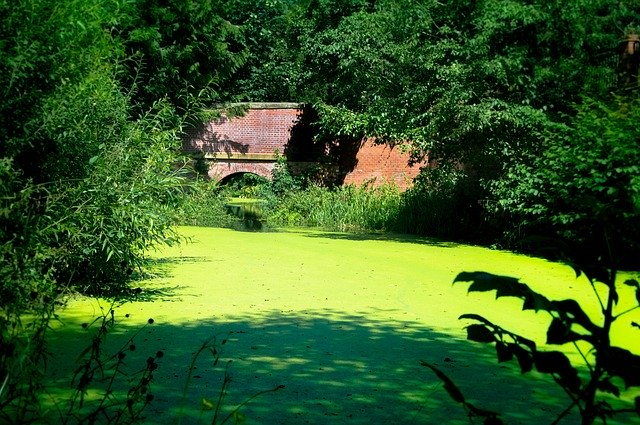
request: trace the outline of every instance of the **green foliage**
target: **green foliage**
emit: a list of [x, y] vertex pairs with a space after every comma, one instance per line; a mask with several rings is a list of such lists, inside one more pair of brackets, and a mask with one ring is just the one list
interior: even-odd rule
[[464, 170], [441, 167], [424, 169], [421, 174], [416, 180], [414, 186], [402, 194], [402, 202], [397, 224], [396, 230], [403, 233], [414, 234], [470, 241], [479, 241], [481, 237], [486, 237], [487, 231], [482, 216], [482, 207], [478, 201], [484, 196], [476, 180], [466, 174]]
[[[472, 320], [476, 323], [467, 326], [467, 338], [472, 341], [494, 344], [498, 362], [516, 360], [523, 374], [534, 370], [551, 376], [570, 398], [570, 404], [553, 423], [557, 423], [573, 409], [579, 409], [583, 425], [592, 424], [597, 418], [605, 422], [616, 414], [629, 413], [640, 414], [637, 408], [613, 408], [602, 394], [620, 397], [624, 390], [640, 386], [640, 357], [623, 348], [612, 345], [610, 340], [611, 326], [616, 319], [640, 307], [640, 286], [636, 280], [628, 280], [624, 283], [635, 288], [637, 305], [633, 308], [622, 311], [616, 308], [619, 296], [615, 269], [594, 265], [583, 267], [573, 264], [578, 276], [584, 274], [600, 304], [602, 317], [590, 318], [575, 299], [551, 300], [512, 277], [499, 276], [483, 272], [463, 272], [456, 277], [454, 282], [471, 282], [468, 292], [479, 292], [496, 291], [496, 297], [514, 297], [523, 301], [523, 310], [543, 311], [551, 315], [551, 322], [547, 331], [547, 345], [573, 345], [585, 363], [586, 370], [574, 366], [563, 352], [541, 350], [534, 341], [509, 331], [477, 314], [464, 314], [459, 319]], [[432, 369], [445, 383], [447, 390], [455, 401], [465, 402], [456, 388], [447, 387], [448, 378], [428, 364], [422, 363]], [[607, 289], [606, 299], [602, 299], [598, 293], [600, 284]], [[635, 404], [640, 403], [640, 398], [636, 397]]]
[[176, 218], [176, 224], [181, 225], [211, 227], [234, 227], [237, 221], [236, 217], [226, 213], [225, 207], [228, 197], [221, 189], [217, 183], [203, 180], [197, 180], [189, 183], [183, 202], [178, 210]]
[[[511, 221], [518, 224], [520, 232], [549, 234], [555, 232], [570, 240], [576, 240], [583, 245], [593, 245], [590, 235], [602, 234], [602, 223], [606, 223], [610, 246], [617, 250], [616, 256], [624, 261], [635, 260], [638, 251], [640, 211], [640, 152], [638, 145], [640, 130], [636, 124], [640, 118], [640, 104], [637, 99], [615, 98], [612, 103], [587, 99], [577, 107], [577, 116], [571, 123], [550, 129], [544, 136], [545, 141], [544, 150], [526, 162], [512, 169], [495, 185], [496, 209], [509, 215]], [[594, 257], [604, 253], [594, 252]]]
[[303, 186], [303, 178], [292, 174], [287, 164], [287, 161], [285, 156], [278, 154], [277, 153], [276, 162], [272, 171], [272, 177], [270, 187], [270, 191], [276, 196], [281, 197], [291, 192], [300, 190]]
[[[82, 325], [89, 335], [91, 343], [78, 355], [78, 364], [71, 382], [72, 392], [64, 407], [59, 405], [60, 423], [94, 423], [99, 420], [105, 423], [138, 423], [143, 417], [143, 411], [154, 401], [154, 395], [151, 390], [154, 374], [159, 366], [158, 361], [164, 357], [164, 351], [157, 351], [154, 356], [147, 357], [145, 367], [133, 373], [126, 361], [127, 355], [137, 349], [136, 336], [144, 330], [146, 325], [142, 327], [130, 338], [125, 342], [115, 354], [105, 353], [103, 346], [108, 336], [116, 327], [114, 303], [109, 309], [91, 323]], [[123, 376], [128, 376], [128, 389], [125, 396], [123, 388], [118, 388]], [[88, 397], [90, 392], [97, 393], [98, 397], [92, 399]], [[151, 317], [146, 324], [151, 325], [155, 322]], [[97, 329], [93, 331], [92, 326], [98, 324]]]
[[[269, 9], [269, 48], [261, 51], [260, 61], [243, 80], [243, 87], [251, 87], [252, 93], [262, 99], [304, 101], [314, 105], [319, 114], [318, 123], [324, 136], [374, 137], [383, 142], [410, 142], [415, 159], [429, 158], [442, 168], [468, 174], [467, 187], [479, 196], [473, 203], [487, 199], [487, 186], [541, 154], [548, 147], [544, 135], [557, 128], [557, 124], [570, 122], [574, 113], [572, 105], [586, 95], [597, 99], [606, 97], [618, 84], [618, 43], [627, 31], [640, 23], [639, 11], [626, 3], [581, 0], [566, 4], [555, 1], [507, 1], [499, 0], [444, 2], [400, 1], [348, 2], [338, 5], [331, 1], [293, 2], [280, 17], [274, 16], [280, 6]], [[507, 220], [500, 217], [491, 223], [502, 228]]]
[[279, 199], [276, 205], [268, 214], [267, 220], [269, 225], [273, 227], [297, 225], [322, 228], [338, 231], [368, 231], [393, 230], [401, 200], [401, 192], [394, 186], [371, 187], [366, 185], [358, 187], [351, 185], [340, 187], [333, 190], [313, 185], [302, 191], [294, 191]]
[[167, 104], [158, 103], [154, 112], [129, 125], [123, 138], [108, 145], [101, 145], [101, 153], [90, 159], [93, 167], [90, 175], [77, 184], [49, 197], [48, 204], [53, 223], [41, 231], [49, 244], [55, 247], [57, 258], [53, 264], [59, 282], [76, 285], [85, 292], [97, 294], [120, 290], [133, 270], [141, 266], [145, 251], [158, 244], [171, 244], [179, 240], [171, 228], [182, 193], [183, 180], [181, 168], [176, 167], [176, 152], [180, 143], [176, 130], [165, 130], [165, 121], [175, 119], [173, 113]]
[[129, 59], [126, 65], [127, 72], [123, 79], [125, 87], [134, 86], [133, 99], [145, 109], [158, 99], [167, 97], [172, 104], [182, 109], [181, 113], [187, 112], [189, 105], [195, 101], [207, 104], [219, 100], [219, 91], [245, 62], [247, 55], [244, 38], [239, 27], [222, 18], [216, 2], [173, 0], [168, 1], [144, 0], [127, 4], [126, 19], [118, 29]]

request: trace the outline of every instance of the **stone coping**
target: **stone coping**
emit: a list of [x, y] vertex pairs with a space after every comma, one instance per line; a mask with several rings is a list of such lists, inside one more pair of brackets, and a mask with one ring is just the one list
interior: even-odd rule
[[226, 109], [238, 107], [246, 107], [249, 109], [302, 109], [305, 105], [304, 103], [284, 102], [240, 102], [238, 103], [218, 104], [214, 105], [213, 109]]

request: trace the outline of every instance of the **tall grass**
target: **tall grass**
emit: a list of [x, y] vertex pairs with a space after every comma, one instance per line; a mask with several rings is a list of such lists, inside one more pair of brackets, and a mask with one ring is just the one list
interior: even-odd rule
[[209, 227], [233, 227], [237, 224], [238, 218], [227, 213], [225, 209], [225, 205], [228, 199], [226, 194], [220, 190], [220, 186], [215, 182], [200, 180], [195, 180], [190, 183], [185, 192], [185, 197], [176, 216], [176, 224], [179, 225]]
[[402, 194], [397, 187], [390, 185], [378, 187], [349, 185], [333, 189], [329, 189], [317, 186], [311, 186], [304, 190], [292, 192], [280, 198], [267, 214], [267, 222], [270, 227], [291, 226], [321, 227], [328, 230], [343, 231], [378, 231], [393, 230], [400, 209]]
[[[251, 189], [266, 202], [260, 204], [260, 211], [255, 212], [261, 228], [312, 227], [333, 231], [350, 232], [368, 232], [385, 231], [460, 240], [473, 240], [480, 229], [480, 207], [477, 201], [478, 194], [472, 191], [464, 184], [452, 184], [435, 188], [420, 184], [406, 191], [400, 190], [397, 186], [389, 184], [376, 187], [366, 184], [361, 186], [349, 185], [330, 189], [316, 185], [310, 185], [303, 189], [298, 187], [279, 193], [272, 190], [273, 182], [259, 185], [258, 191]], [[202, 226], [239, 228], [238, 218], [224, 209], [230, 198], [245, 190], [235, 185], [226, 188], [211, 182], [197, 182], [191, 190], [179, 218], [179, 224]]]

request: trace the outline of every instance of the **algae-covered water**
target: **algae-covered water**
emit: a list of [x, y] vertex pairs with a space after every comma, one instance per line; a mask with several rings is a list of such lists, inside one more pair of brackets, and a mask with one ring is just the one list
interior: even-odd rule
[[[127, 366], [133, 371], [144, 367], [145, 359], [158, 351], [165, 353], [153, 378], [154, 401], [146, 411], [147, 423], [211, 423], [213, 411], [200, 409], [217, 401], [227, 365], [231, 381], [222, 404], [222, 417], [258, 392], [284, 385], [280, 390], [258, 396], [243, 407], [239, 418], [250, 424], [316, 424], [469, 423], [464, 411], [448, 397], [439, 380], [420, 361], [434, 363], [449, 375], [475, 405], [501, 412], [507, 424], [550, 423], [569, 403], [548, 377], [532, 373], [523, 378], [515, 364], [496, 364], [493, 347], [466, 341], [465, 324], [457, 318], [463, 313], [477, 313], [543, 345], [550, 316], [521, 311], [521, 303], [507, 299], [494, 300], [495, 293], [467, 294], [468, 284], [451, 285], [458, 272], [479, 270], [518, 277], [551, 299], [575, 298], [597, 317], [598, 305], [585, 279], [578, 279], [568, 267], [521, 255], [471, 246], [395, 235], [357, 235], [314, 231], [242, 232], [223, 229], [185, 227], [179, 231], [192, 242], [150, 253], [156, 261], [155, 277], [141, 282], [142, 300], [116, 307], [117, 329], [108, 336], [106, 349], [117, 350], [135, 334], [136, 349], [127, 356]], [[50, 367], [51, 400], [62, 396], [78, 354], [92, 330], [81, 328], [109, 304], [88, 299], [73, 299], [60, 314], [60, 323], [51, 334], [52, 363]], [[613, 342], [640, 354], [640, 339], [632, 333], [631, 321], [640, 322], [638, 311], [617, 320]], [[221, 358], [215, 366], [213, 352], [203, 352], [190, 372], [189, 364], [202, 344], [214, 337], [218, 344], [216, 352]], [[620, 312], [632, 305], [634, 297], [630, 289], [621, 294]], [[562, 423], [577, 423], [575, 415]], [[144, 325], [152, 317], [154, 325]]]

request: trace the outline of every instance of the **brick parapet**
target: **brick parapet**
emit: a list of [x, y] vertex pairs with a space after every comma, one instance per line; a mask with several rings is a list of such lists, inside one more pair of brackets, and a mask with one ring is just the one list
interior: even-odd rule
[[[269, 178], [274, 165], [275, 152], [286, 153], [293, 127], [299, 122], [303, 110], [300, 104], [254, 104], [245, 105], [250, 107], [245, 115], [230, 118], [224, 115], [217, 119], [211, 121], [185, 141], [184, 151], [206, 159], [209, 164], [209, 176], [214, 179], [221, 179], [235, 173], [249, 172]], [[409, 155], [398, 146], [394, 147], [376, 144], [371, 140], [364, 140], [356, 154], [355, 167], [351, 170], [345, 170], [344, 184], [357, 184], [370, 183], [377, 186], [386, 183], [394, 183], [402, 188], [407, 188], [419, 172], [419, 166], [409, 167]]]

